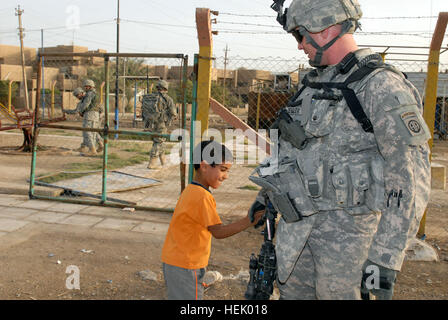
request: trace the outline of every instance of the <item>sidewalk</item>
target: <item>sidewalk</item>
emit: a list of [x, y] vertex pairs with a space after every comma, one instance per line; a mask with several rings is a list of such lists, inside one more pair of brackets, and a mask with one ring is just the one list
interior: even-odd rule
[[7, 194], [0, 194], [0, 241], [5, 237], [13, 234], [26, 226], [31, 226], [34, 224], [57, 224], [71, 226], [75, 225], [93, 229], [107, 229], [121, 231], [127, 231], [152, 234], [164, 237], [167, 231], [171, 215], [167, 213], [140, 211], [131, 212], [116, 208], [64, 203], [54, 201], [30, 200], [28, 196]]

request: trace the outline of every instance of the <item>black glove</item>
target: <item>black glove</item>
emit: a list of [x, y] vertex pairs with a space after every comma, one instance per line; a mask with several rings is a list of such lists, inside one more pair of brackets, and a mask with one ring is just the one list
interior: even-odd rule
[[[260, 202], [256, 200], [251, 206], [248, 213], [249, 219], [250, 217], [250, 222], [254, 222], [255, 216], [254, 218], [255, 212], [264, 210], [266, 209], [265, 205]], [[263, 225], [264, 223], [264, 219], [260, 219], [258, 223], [253, 227], [256, 228], [257, 228]]]
[[362, 270], [363, 274], [361, 288], [361, 292], [363, 296], [364, 296], [369, 292], [376, 296], [377, 300], [392, 300], [397, 271], [383, 267], [369, 260], [364, 263]]

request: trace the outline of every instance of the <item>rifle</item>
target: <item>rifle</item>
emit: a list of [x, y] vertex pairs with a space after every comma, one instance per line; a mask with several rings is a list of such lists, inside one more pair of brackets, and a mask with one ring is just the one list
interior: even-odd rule
[[266, 222], [266, 225], [264, 231], [264, 242], [261, 248], [260, 253], [257, 258], [253, 252], [251, 255], [249, 265], [250, 278], [245, 295], [246, 300], [268, 300], [273, 292], [274, 282], [277, 276], [277, 263], [275, 251], [275, 246], [272, 241], [275, 235], [275, 220], [277, 216], [277, 212], [269, 201], [267, 197], [265, 198], [266, 208], [266, 212], [263, 218]]

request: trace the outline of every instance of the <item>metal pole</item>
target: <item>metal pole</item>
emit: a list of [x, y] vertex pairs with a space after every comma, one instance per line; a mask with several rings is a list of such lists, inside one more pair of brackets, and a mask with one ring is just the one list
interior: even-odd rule
[[[181, 126], [185, 134], [186, 128], [186, 119], [187, 99], [186, 88], [187, 90], [188, 67], [188, 55], [186, 55], [183, 60], [182, 88], [182, 103]], [[181, 192], [184, 190], [185, 186], [186, 171], [185, 156], [184, 151], [186, 151], [186, 140], [183, 136], [179, 155], [180, 157]]]
[[[115, 130], [118, 130], [119, 124], [119, 109], [118, 105], [119, 93], [119, 58], [117, 55], [116, 62], [116, 69], [115, 90]], [[120, 0], [117, 0], [117, 19], [116, 46], [116, 50], [118, 54], [119, 52], [119, 28], [120, 20], [119, 16], [120, 6]], [[118, 139], [118, 134], [116, 134], [114, 139]]]
[[107, 180], [107, 165], [108, 145], [108, 141], [109, 119], [109, 94], [110, 90], [109, 73], [109, 57], [105, 57], [105, 79], [106, 83], [105, 88], [105, 115], [104, 132], [103, 137], [104, 141], [103, 143], [104, 147], [103, 152], [103, 165], [102, 188], [102, 198], [101, 203], [104, 204], [107, 199], [106, 189], [107, 190], [106, 184]]
[[43, 58], [39, 56], [37, 75], [37, 80], [36, 101], [36, 105], [34, 113], [34, 127], [32, 139], [32, 153], [31, 166], [30, 179], [29, 198], [32, 199], [34, 198], [35, 171], [36, 165], [37, 144], [37, 140], [39, 129], [38, 123], [39, 121], [39, 107], [40, 93], [41, 81], [42, 63], [41, 59]]
[[[44, 57], [42, 57], [42, 114], [44, 118], [45, 112], [45, 89], [44, 72]], [[41, 48], [42, 54], [44, 50], [43, 41], [43, 29], [41, 29]]]
[[24, 38], [23, 32], [21, 15], [23, 14], [24, 10], [20, 10], [20, 4], [16, 10], [16, 15], [18, 16], [19, 24], [20, 47], [21, 51], [21, 57], [22, 73], [24, 85], [25, 105], [26, 109], [29, 110], [29, 98], [28, 94], [27, 81], [25, 67], [25, 57], [24, 53], [23, 36]]
[[189, 155], [190, 153], [189, 173], [188, 182], [191, 183], [193, 179], [193, 174], [194, 174], [193, 170], [194, 166], [193, 159], [193, 151], [195, 143], [195, 123], [197, 111], [197, 101], [198, 79], [198, 62], [199, 58], [198, 54], [195, 54], [194, 59], [194, 68], [193, 87], [192, 108], [190, 120], [190, 144]]
[[224, 71], [223, 88], [223, 103], [222, 103], [225, 107], [226, 93], [226, 81], [227, 65], [227, 61], [228, 47], [226, 43], [225, 53], [224, 64]]
[[134, 97], [134, 111], [133, 128], [137, 127], [136, 126], [136, 114], [137, 98], [137, 80], [135, 80]]

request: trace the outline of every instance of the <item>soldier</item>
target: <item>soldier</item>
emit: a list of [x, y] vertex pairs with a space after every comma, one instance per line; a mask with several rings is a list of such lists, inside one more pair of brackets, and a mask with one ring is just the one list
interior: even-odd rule
[[360, 299], [363, 284], [363, 299], [373, 293], [378, 299], [391, 299], [397, 274], [401, 268], [409, 240], [415, 236], [430, 195], [429, 130], [422, 116], [422, 102], [417, 90], [399, 71], [383, 62], [381, 57], [370, 49], [359, 49], [353, 37], [362, 13], [357, 0], [294, 0], [288, 10], [283, 12], [283, 0], [275, 0], [272, 7], [278, 12], [278, 20], [297, 40], [299, 49], [307, 54], [314, 69], [307, 74], [299, 91], [281, 112], [273, 127], [279, 130], [274, 154], [263, 161], [250, 179], [264, 187], [249, 211], [254, 212], [265, 206], [264, 194], [281, 215], [277, 231], [276, 252], [278, 267], [278, 286], [281, 299]]
[[[62, 112], [69, 114], [79, 114], [82, 118], [82, 115], [80, 111], [80, 108], [82, 104], [81, 102], [85, 95], [85, 91], [82, 88], [78, 87], [73, 91], [73, 95], [80, 101], [77, 103], [77, 107], [73, 110], [65, 110], [62, 108]], [[75, 150], [77, 151], [82, 152], [88, 152], [86, 132], [83, 131], [83, 140], [79, 149]]]
[[[83, 118], [83, 128], [100, 128], [100, 115], [102, 112], [102, 105], [97, 102], [97, 97], [95, 89], [95, 84], [93, 80], [87, 79], [82, 82], [86, 93], [79, 106], [80, 112]], [[96, 132], [83, 132], [86, 140], [86, 144], [89, 150], [89, 155], [95, 155], [103, 150], [103, 143], [100, 135]]]
[[[161, 134], [167, 134], [167, 128], [171, 123], [173, 119], [177, 114], [173, 99], [167, 94], [168, 88], [168, 83], [162, 79], [156, 84], [157, 93], [146, 95], [143, 96], [142, 103], [142, 114], [145, 130]], [[159, 158], [162, 166], [166, 163], [165, 158], [165, 148], [164, 143], [167, 138], [159, 137], [153, 137], [153, 145], [150, 151], [150, 159], [147, 169], [154, 169], [159, 167], [157, 163], [158, 162], [157, 157]]]

